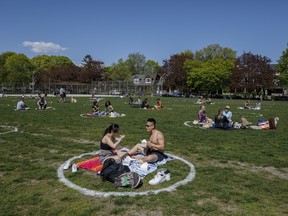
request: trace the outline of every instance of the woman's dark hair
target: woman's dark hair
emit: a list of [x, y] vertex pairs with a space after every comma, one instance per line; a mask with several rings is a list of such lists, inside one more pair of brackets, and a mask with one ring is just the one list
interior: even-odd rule
[[112, 132], [112, 130], [115, 134], [116, 133], [119, 131], [119, 125], [117, 124], [112, 124], [105, 130], [104, 135], [105, 136], [107, 134]]
[[219, 108], [215, 116], [215, 120], [216, 118], [219, 119], [222, 117], [222, 110], [220, 109]]
[[111, 105], [111, 103], [108, 99], [105, 103], [105, 107], [109, 107], [107, 106]]

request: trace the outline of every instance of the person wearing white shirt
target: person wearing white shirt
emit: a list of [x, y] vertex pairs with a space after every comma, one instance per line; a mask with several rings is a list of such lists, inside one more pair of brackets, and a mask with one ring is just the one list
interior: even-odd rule
[[24, 98], [23, 96], [20, 101], [17, 103], [16, 110], [25, 110], [30, 109], [25, 105]]

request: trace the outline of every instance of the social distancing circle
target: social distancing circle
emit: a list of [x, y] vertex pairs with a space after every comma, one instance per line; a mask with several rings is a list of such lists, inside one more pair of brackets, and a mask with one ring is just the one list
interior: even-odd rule
[[193, 127], [193, 121], [185, 121], [184, 124], [185, 126], [189, 127]]
[[187, 183], [192, 181], [195, 177], [196, 172], [193, 164], [186, 160], [182, 158], [175, 155], [169, 154], [167, 152], [167, 155], [173, 157], [174, 159], [182, 161], [185, 164], [190, 168], [189, 174], [186, 177], [186, 178], [168, 187], [155, 190], [150, 190], [135, 192], [118, 192], [114, 191], [110, 192], [103, 192], [89, 189], [79, 186], [72, 182], [67, 179], [64, 174], [64, 168], [65, 164], [70, 163], [76, 159], [78, 159], [88, 155], [98, 155], [100, 151], [93, 151], [95, 152], [85, 153], [71, 158], [60, 165], [57, 171], [57, 174], [60, 182], [69, 187], [76, 190], [85, 195], [97, 197], [121, 196], [129, 196], [146, 195], [150, 195], [157, 194], [161, 192], [170, 192], [175, 190], [180, 186], [187, 184]]
[[2, 129], [0, 132], [0, 136], [1, 135], [9, 133], [18, 132], [18, 128], [13, 126], [9, 126], [1, 125], [0, 126], [3, 130], [3, 133], [2, 131], [1, 133]]

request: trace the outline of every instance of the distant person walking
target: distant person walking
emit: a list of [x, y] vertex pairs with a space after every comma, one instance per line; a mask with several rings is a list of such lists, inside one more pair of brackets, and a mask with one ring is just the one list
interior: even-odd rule
[[61, 87], [59, 92], [60, 94], [60, 98], [58, 102], [65, 102], [66, 98], [66, 93], [64, 88], [62, 87]]

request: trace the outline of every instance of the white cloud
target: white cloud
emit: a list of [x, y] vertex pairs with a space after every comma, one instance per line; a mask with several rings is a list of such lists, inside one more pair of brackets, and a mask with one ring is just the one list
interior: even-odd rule
[[57, 44], [50, 42], [42, 42], [44, 41], [36, 42], [25, 41], [21, 44], [26, 47], [31, 47], [31, 51], [37, 53], [43, 53], [54, 52], [58, 52], [67, 50], [67, 48], [64, 48]]

